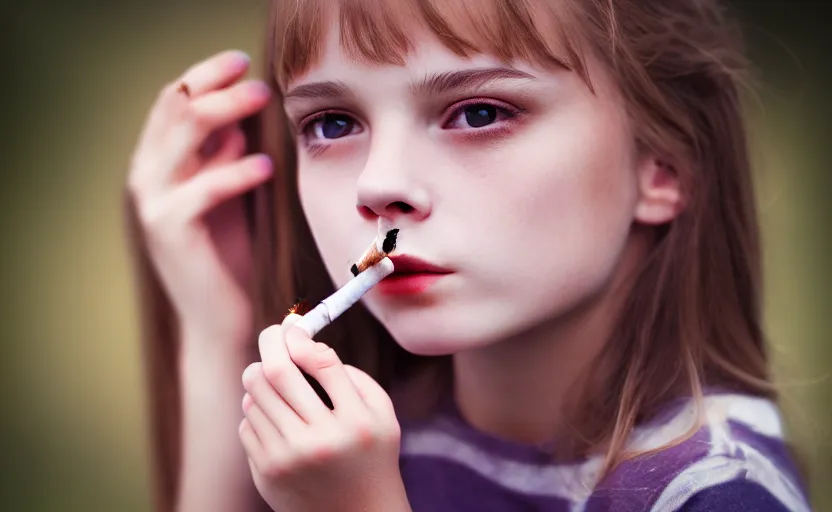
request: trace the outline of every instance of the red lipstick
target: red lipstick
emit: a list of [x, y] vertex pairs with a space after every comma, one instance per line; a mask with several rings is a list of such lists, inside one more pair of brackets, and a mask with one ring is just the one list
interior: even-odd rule
[[431, 263], [413, 256], [405, 255], [389, 255], [394, 265], [394, 272], [380, 282], [377, 286], [381, 294], [391, 296], [397, 296], [416, 295], [424, 292], [443, 277], [452, 274], [451, 270]]

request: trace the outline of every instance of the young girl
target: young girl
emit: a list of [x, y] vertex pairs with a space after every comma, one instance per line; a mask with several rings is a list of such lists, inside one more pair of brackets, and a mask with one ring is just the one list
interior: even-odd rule
[[[143, 296], [160, 510], [243, 511], [268, 506], [277, 511], [637, 511], [810, 510], [785, 442], [768, 370], [760, 311], [760, 251], [741, 102], [744, 64], [737, 30], [715, 0], [341, 0], [274, 0], [267, 38], [266, 81], [243, 81], [249, 61], [237, 52], [222, 53], [194, 66], [162, 90], [132, 160], [129, 186]], [[352, 278], [349, 268], [375, 235], [379, 217], [401, 229], [394, 260], [397, 271], [312, 341], [283, 314], [302, 295], [313, 305]]]

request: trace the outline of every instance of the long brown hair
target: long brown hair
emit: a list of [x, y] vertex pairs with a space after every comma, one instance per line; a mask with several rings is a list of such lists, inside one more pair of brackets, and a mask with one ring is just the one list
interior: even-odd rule
[[[453, 52], [463, 56], [484, 52], [507, 60], [520, 59], [546, 65], [555, 61], [568, 66], [592, 87], [584, 57], [590, 53], [602, 63], [619, 88], [636, 130], [636, 143], [668, 161], [685, 185], [685, 211], [669, 225], [656, 229], [656, 242], [621, 316], [616, 339], [605, 353], [614, 367], [602, 390], [587, 391], [569, 421], [577, 435], [571, 444], [574, 454], [586, 454], [602, 446], [607, 452], [608, 469], [624, 458], [625, 440], [634, 426], [676, 396], [701, 396], [703, 387], [716, 387], [774, 399], [761, 325], [760, 246], [742, 103], [746, 66], [739, 29], [716, 0], [442, 0], [274, 0], [268, 23], [266, 77], [276, 94], [272, 105], [246, 125], [250, 150], [270, 153], [275, 164], [274, 180], [246, 196], [254, 243], [254, 264], [260, 287], [253, 298], [258, 329], [281, 321], [284, 312], [301, 295], [314, 302], [334, 291], [300, 208], [295, 171], [295, 140], [283, 115], [281, 91], [291, 77], [306, 70], [319, 59], [330, 20], [339, 23], [342, 48], [352, 57], [371, 63], [404, 64], [414, 23], [428, 30]], [[169, 510], [174, 500], [179, 464], [179, 393], [173, 313], [145, 255], [139, 231], [135, 231], [143, 309], [159, 510]], [[428, 359], [405, 353], [360, 304], [320, 335], [349, 363], [363, 368], [388, 389], [420, 368], [443, 367], [448, 358]]]

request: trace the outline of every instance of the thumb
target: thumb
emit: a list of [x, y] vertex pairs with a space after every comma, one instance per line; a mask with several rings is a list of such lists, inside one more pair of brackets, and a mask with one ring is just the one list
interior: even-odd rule
[[281, 324], [281, 329], [284, 335], [288, 330], [290, 328], [296, 324], [302, 317], [302, 316], [295, 313], [291, 313], [286, 316]]
[[309, 349], [309, 346], [314, 346], [316, 342], [304, 336], [294, 336], [295, 343], [289, 343], [287, 334], [303, 317], [295, 313], [291, 313], [285, 317], [280, 327], [280, 331], [290, 356], [295, 361], [295, 354], [292, 353], [297, 351], [301, 348]]

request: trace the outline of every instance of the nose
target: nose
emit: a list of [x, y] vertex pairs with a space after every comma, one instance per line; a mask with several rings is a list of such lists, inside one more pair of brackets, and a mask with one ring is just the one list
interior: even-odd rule
[[385, 130], [385, 136], [374, 137], [366, 163], [357, 183], [357, 208], [362, 217], [372, 220], [383, 216], [399, 224], [404, 218], [416, 222], [426, 219], [431, 214], [431, 197], [420, 176], [419, 167], [427, 164], [424, 158], [420, 159], [412, 137], [396, 136], [396, 129]]

